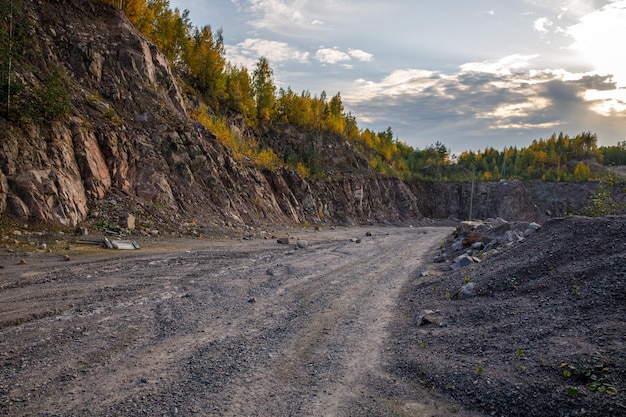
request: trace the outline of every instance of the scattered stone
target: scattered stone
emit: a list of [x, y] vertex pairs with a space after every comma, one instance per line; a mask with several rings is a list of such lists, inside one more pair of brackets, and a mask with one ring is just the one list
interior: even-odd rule
[[16, 236], [22, 236], [22, 232], [18, 230], [14, 230], [16, 231], [13, 231], [13, 235]]
[[159, 231], [155, 229], [154, 229], [149, 232], [150, 236], [154, 237], [158, 237], [159, 235]]
[[361, 239], [355, 238], [351, 238], [350, 241], [354, 243], [361, 243]]
[[304, 240], [297, 240], [297, 244], [296, 242], [297, 247], [303, 249], [308, 247], [308, 241]]
[[248, 303], [256, 303], [256, 299], [253, 297], [252, 297], [248, 299]]
[[497, 242], [501, 245], [505, 246], [513, 243], [517, 243], [522, 241], [524, 240], [524, 236], [519, 231], [511, 230], [507, 230], [504, 234], [497, 238]]
[[476, 295], [475, 290], [475, 283], [471, 282], [467, 283], [462, 286], [457, 294], [457, 298], [460, 299], [470, 298], [475, 296]]
[[463, 268], [476, 262], [474, 257], [472, 257], [466, 254], [463, 254], [454, 259], [453, 263], [451, 265], [451, 269], [456, 270]]
[[136, 229], [135, 228], [136, 219], [135, 216], [129, 213], [124, 213], [126, 214], [121, 215], [119, 219], [119, 223], [120, 227], [132, 230]]
[[444, 323], [444, 318], [440, 311], [426, 310], [421, 310], [418, 315], [417, 321], [417, 325], [420, 326], [430, 324], [434, 324], [441, 327]]
[[452, 250], [454, 251], [458, 251], [462, 250], [464, 246], [463, 241], [456, 241], [452, 246]]
[[366, 236], [369, 237], [373, 236], [372, 232], [368, 232], [370, 231], [366, 232]]
[[277, 241], [278, 244], [289, 244], [289, 238], [287, 237], [280, 237], [282, 238], [278, 238]]
[[23, 265], [27, 264], [27, 261], [25, 259], [21, 259], [19, 262], [19, 265]]
[[534, 223], [530, 223], [524, 233], [524, 236], [527, 237], [531, 235], [538, 230], [542, 226], [537, 223], [533, 222]]
[[39, 245], [39, 249], [41, 250], [45, 250], [47, 249], [47, 245], [46, 243], [42, 243]]
[[468, 236], [461, 241], [465, 245], [472, 245], [477, 242], [482, 238], [482, 234], [477, 232], [471, 232], [467, 235]]
[[460, 223], [456, 226], [456, 231], [459, 236], [467, 235], [471, 232], [477, 227], [481, 225], [483, 223], [476, 221], [464, 221]]
[[482, 250], [485, 246], [483, 242], [478, 241], [478, 242], [473, 243], [471, 247], [475, 250]]
[[71, 259], [69, 255], [67, 255], [67, 254], [63, 256], [63, 260], [66, 261], [70, 261], [70, 259]]

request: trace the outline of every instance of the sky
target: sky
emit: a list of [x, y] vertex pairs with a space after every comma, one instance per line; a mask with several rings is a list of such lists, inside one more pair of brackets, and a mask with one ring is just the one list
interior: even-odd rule
[[597, 133], [599, 145], [613, 145], [626, 139], [626, 55], [623, 44], [626, 39], [626, 0], [618, 0], [280, 0], [170, 0], [170, 7], [189, 11], [192, 23], [199, 27], [210, 25], [213, 31], [222, 28], [228, 61], [253, 71], [260, 57], [267, 58], [274, 72], [275, 85], [299, 93], [307, 89], [314, 96], [326, 91], [328, 98], [340, 92], [346, 110], [356, 117], [360, 128], [379, 132], [391, 127], [397, 139], [420, 150], [440, 141], [456, 154], [468, 150], [527, 146], [534, 140], [562, 132], [571, 136], [587, 131]]

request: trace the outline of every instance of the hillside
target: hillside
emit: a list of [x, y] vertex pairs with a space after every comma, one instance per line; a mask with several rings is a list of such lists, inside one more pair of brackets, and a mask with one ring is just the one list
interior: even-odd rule
[[[117, 223], [117, 216], [128, 210], [141, 219], [173, 226], [185, 223], [207, 225], [255, 225], [269, 223], [316, 223], [331, 221], [401, 220], [421, 217], [414, 197], [402, 182], [375, 174], [340, 136], [301, 131], [295, 133], [306, 142], [313, 134], [315, 146], [321, 149], [338, 149], [332, 161], [320, 160], [322, 171], [339, 156], [347, 165], [360, 168], [354, 174], [336, 170], [332, 177], [304, 178], [292, 169], [264, 170], [224, 146], [213, 133], [189, 117], [199, 103], [197, 96], [186, 94], [163, 54], [137, 31], [119, 11], [109, 6], [88, 1], [49, 1], [41, 3], [24, 0], [20, 12], [21, 23], [29, 26], [27, 61], [15, 70], [24, 90], [23, 96], [43, 94], [47, 80], [53, 78], [63, 85], [57, 94], [68, 99], [68, 116], [56, 117], [45, 112], [45, 101], [32, 118], [0, 118], [2, 171], [0, 175], [0, 210], [21, 219], [73, 226], [83, 222], [100, 223]], [[277, 146], [277, 135], [290, 138], [293, 131], [271, 131], [267, 140]], [[252, 134], [246, 127], [234, 123], [230, 129], [240, 130], [242, 136]]]

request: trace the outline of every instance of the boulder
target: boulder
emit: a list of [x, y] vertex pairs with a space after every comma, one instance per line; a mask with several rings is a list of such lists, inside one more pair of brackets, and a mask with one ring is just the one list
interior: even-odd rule
[[461, 241], [465, 245], [472, 245], [477, 242], [482, 238], [482, 234], [477, 232], [471, 232], [467, 235], [468, 236]]
[[457, 298], [460, 299], [470, 298], [476, 296], [475, 289], [476, 288], [475, 283], [471, 282], [464, 284], [460, 289], [457, 294]]
[[542, 226], [537, 223], [533, 222], [531, 223], [530, 223], [524, 232], [524, 236], [527, 237], [531, 235], [535, 232]]
[[468, 235], [469, 233], [482, 224], [482, 222], [474, 221], [463, 221], [457, 225], [456, 230], [457, 234], [460, 236]]
[[418, 326], [430, 324], [434, 324], [441, 327], [444, 323], [444, 318], [440, 311], [426, 310], [421, 310], [418, 315], [416, 322]]
[[477, 258], [469, 256], [470, 255], [464, 254], [463, 254], [454, 259], [454, 260], [451, 265], [451, 269], [456, 270], [457, 270], [472, 264], [475, 263]]

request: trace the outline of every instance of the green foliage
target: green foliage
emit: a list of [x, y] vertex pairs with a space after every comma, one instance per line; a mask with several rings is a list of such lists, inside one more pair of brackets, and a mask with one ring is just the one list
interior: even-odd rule
[[577, 181], [585, 181], [589, 180], [592, 174], [591, 171], [590, 167], [582, 161], [579, 161], [574, 170], [574, 175]]
[[[590, 132], [584, 132], [572, 138], [562, 133], [558, 135], [554, 134], [546, 140], [542, 139], [534, 140], [529, 147], [520, 149], [513, 147], [498, 151], [493, 148], [487, 148], [483, 151], [475, 152], [471, 151], [463, 152], [458, 159], [458, 164], [469, 171], [475, 168], [476, 176], [479, 180], [519, 179], [528, 180], [539, 179], [547, 181], [561, 181], [580, 180], [585, 181], [594, 178], [594, 174], [584, 160], [593, 158], [600, 162], [603, 160], [603, 154], [597, 149], [597, 135]], [[567, 162], [578, 161], [574, 168]]]
[[41, 104], [41, 114], [46, 120], [64, 118], [69, 116], [72, 110], [70, 94], [69, 82], [63, 67], [53, 66], [50, 72], [43, 80], [39, 92], [39, 96]]
[[601, 147], [599, 152], [602, 152], [604, 164], [608, 166], [617, 165], [626, 165], [626, 140], [624, 141], [618, 142], [616, 146]]
[[623, 192], [626, 192], [626, 188], [622, 179], [618, 176], [614, 174], [608, 174], [601, 178], [599, 185], [590, 200], [590, 205], [586, 207], [587, 214], [593, 217], [601, 217], [615, 214], [620, 210], [626, 208], [615, 201], [610, 191], [616, 186], [622, 186]]
[[261, 57], [258, 62], [252, 78], [252, 88], [256, 102], [257, 118], [262, 121], [267, 122], [271, 120], [274, 116], [276, 103], [276, 88], [273, 81], [273, 71], [270, 66], [268, 61], [265, 57]]
[[573, 386], [568, 386], [567, 389], [567, 395], [572, 398], [575, 398], [578, 394], [579, 392], [577, 388]]
[[614, 386], [608, 383], [604, 383], [599, 381], [593, 381], [589, 386], [589, 390], [591, 391], [595, 391], [599, 393], [604, 393], [611, 396], [615, 395], [619, 392], [618, 391]]

